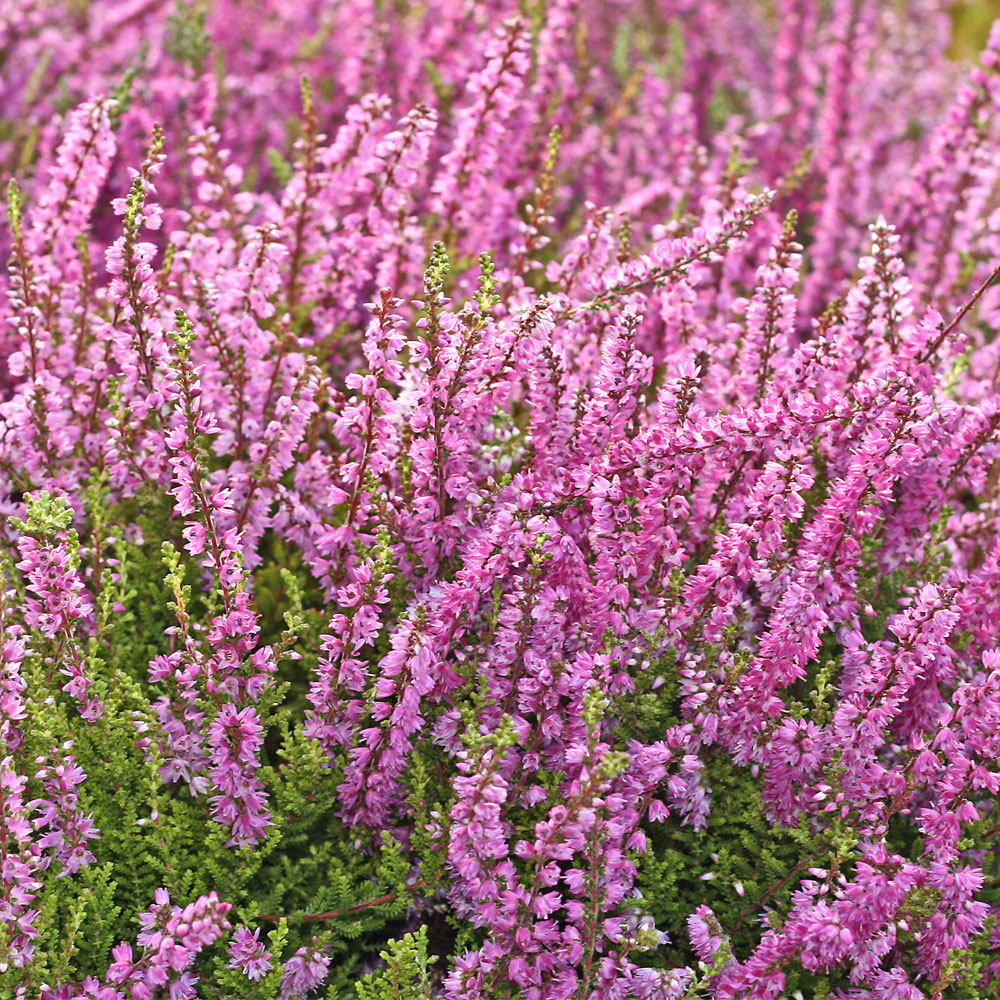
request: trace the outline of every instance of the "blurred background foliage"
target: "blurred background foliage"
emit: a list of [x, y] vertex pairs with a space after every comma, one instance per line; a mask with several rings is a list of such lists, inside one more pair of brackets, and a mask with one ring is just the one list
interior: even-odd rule
[[993, 19], [1000, 18], [1000, 0], [960, 0], [952, 5], [952, 14], [954, 27], [953, 36], [952, 53], [955, 58], [973, 58], [985, 45]]

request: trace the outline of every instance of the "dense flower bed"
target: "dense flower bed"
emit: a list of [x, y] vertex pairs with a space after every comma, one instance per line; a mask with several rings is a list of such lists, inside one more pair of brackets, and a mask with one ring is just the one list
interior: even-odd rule
[[199, 998], [674, 1000], [796, 997], [885, 1000], [1000, 996], [1000, 297], [1000, 27], [973, 68], [948, 61], [949, 15], [937, 1], [784, 0], [428, 0], [424, 3], [302, 0], [11, 0], [0, 5], [0, 160], [12, 180], [0, 250], [10, 263], [0, 286], [0, 997], [28, 1000]]

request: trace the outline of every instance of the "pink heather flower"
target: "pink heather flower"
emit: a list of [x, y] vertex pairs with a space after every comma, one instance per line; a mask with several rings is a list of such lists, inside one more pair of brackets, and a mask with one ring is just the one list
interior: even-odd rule
[[232, 844], [253, 844], [260, 838], [269, 824], [270, 814], [265, 811], [266, 796], [256, 773], [259, 766], [258, 755], [263, 741], [256, 711], [251, 705], [238, 712], [234, 705], [224, 705], [209, 727], [207, 744], [211, 748], [209, 776], [218, 793], [213, 796], [213, 817], [233, 830]]
[[137, 943], [143, 950], [139, 958], [134, 958], [131, 946], [124, 942], [115, 947], [107, 977], [111, 983], [126, 986], [132, 997], [151, 998], [158, 989], [167, 987], [172, 997], [188, 998], [194, 996], [198, 978], [190, 969], [199, 953], [223, 936], [231, 928], [226, 918], [230, 905], [220, 901], [213, 891], [182, 908], [171, 904], [169, 893], [162, 888], [155, 891], [155, 903], [140, 918], [141, 931], [137, 937]]
[[282, 1000], [298, 1000], [307, 996], [320, 986], [328, 973], [330, 958], [323, 949], [315, 946], [308, 946], [299, 949], [292, 957], [285, 961], [284, 968], [279, 994]]
[[271, 953], [267, 951], [265, 945], [259, 940], [260, 928], [256, 928], [251, 934], [249, 928], [240, 926], [235, 930], [228, 946], [230, 957], [228, 968], [241, 970], [252, 982], [261, 979], [272, 968]]

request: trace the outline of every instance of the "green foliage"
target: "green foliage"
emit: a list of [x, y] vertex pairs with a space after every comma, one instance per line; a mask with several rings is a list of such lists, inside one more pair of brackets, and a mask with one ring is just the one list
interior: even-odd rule
[[179, 63], [188, 66], [197, 75], [202, 73], [213, 48], [211, 40], [206, 29], [207, 8], [203, 3], [192, 3], [178, 0], [174, 13], [168, 20], [168, 27], [165, 48], [169, 55]]
[[639, 882], [644, 908], [655, 918], [657, 926], [669, 934], [672, 944], [661, 958], [672, 962], [686, 955], [688, 917], [698, 905], [708, 904], [732, 937], [737, 954], [745, 955], [759, 939], [760, 929], [754, 919], [764, 901], [780, 913], [787, 905], [790, 886], [777, 885], [811, 846], [808, 831], [775, 829], [764, 819], [760, 785], [749, 771], [720, 756], [709, 763], [707, 780], [712, 792], [712, 807], [706, 829], [700, 831], [671, 819], [651, 830], [649, 850], [638, 858]]
[[[428, 955], [428, 939], [426, 926], [422, 926], [416, 934], [407, 934], [399, 940], [390, 942], [387, 949], [379, 954], [387, 967], [375, 974], [366, 976], [357, 983], [357, 1000], [430, 1000], [432, 995], [429, 968], [434, 959]], [[334, 1000], [332, 991], [327, 997]]]
[[975, 57], [982, 49], [988, 39], [990, 28], [994, 20], [1000, 16], [1000, 4], [995, 0], [957, 0], [951, 7], [953, 25], [952, 44], [952, 55], [957, 58], [967, 59]]

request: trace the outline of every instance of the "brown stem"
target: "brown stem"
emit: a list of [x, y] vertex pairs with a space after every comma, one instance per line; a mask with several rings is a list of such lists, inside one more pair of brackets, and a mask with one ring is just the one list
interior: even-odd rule
[[[357, 904], [343, 910], [334, 910], [313, 914], [265, 914], [259, 915], [258, 919], [262, 921], [276, 922], [283, 919], [322, 922], [356, 914], [372, 908], [392, 902], [396, 898], [397, 892], [389, 892], [372, 900]], [[425, 880], [421, 879], [408, 888], [415, 890], [426, 886]]]

